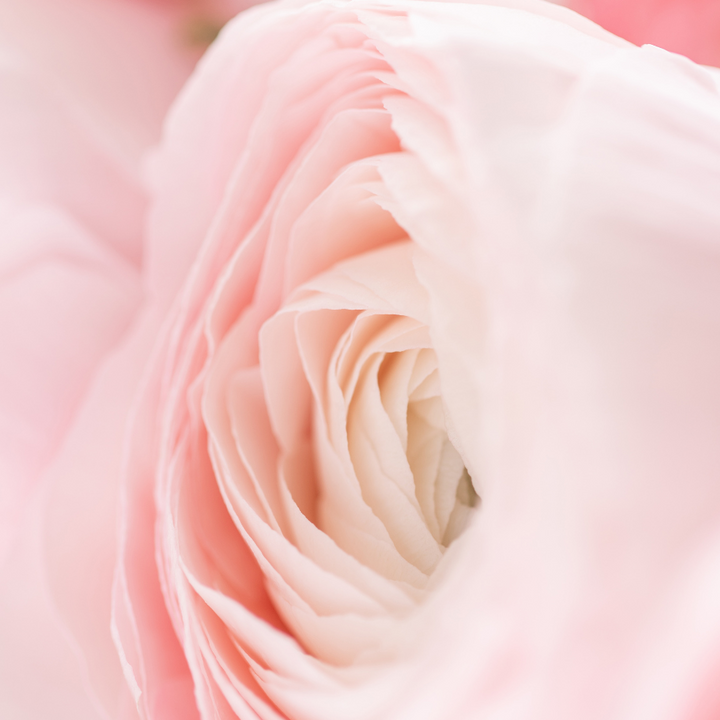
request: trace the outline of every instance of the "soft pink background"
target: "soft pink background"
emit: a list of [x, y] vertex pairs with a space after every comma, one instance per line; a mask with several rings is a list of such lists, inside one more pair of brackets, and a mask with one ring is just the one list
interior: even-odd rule
[[720, 3], [715, 0], [569, 0], [566, 5], [585, 15], [607, 29], [636, 44], [653, 44], [668, 50], [682, 54], [699, 63], [716, 66], [720, 66]]
[[[145, 155], [158, 142], [166, 112], [198, 60], [202, 49], [188, 41], [188, 29], [199, 22], [219, 25], [247, 2], [142, 2], [138, 0], [3, 0], [0, 4], [0, 332], [0, 644], [0, 718], [70, 717], [80, 720], [134, 712], [108, 631], [117, 499], [116, 473], [126, 415], [154, 338], [142, 336], [138, 315], [150, 292], [144, 277]], [[67, 591], [60, 593], [52, 569], [77, 553]], [[71, 633], [98, 651], [83, 660]], [[67, 523], [63, 509], [75, 507], [83, 519]]]

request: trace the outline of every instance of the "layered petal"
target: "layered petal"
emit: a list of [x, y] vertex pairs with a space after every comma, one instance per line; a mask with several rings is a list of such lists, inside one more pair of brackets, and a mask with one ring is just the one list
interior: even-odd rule
[[0, 102], [3, 108], [0, 133], [3, 161], [0, 171], [0, 225], [3, 239], [0, 254], [0, 323], [4, 346], [0, 376], [0, 413], [3, 430], [0, 452], [3, 476], [0, 557], [6, 552], [23, 502], [60, 445], [102, 358], [122, 338], [141, 302], [140, 259], [141, 230], [145, 201], [137, 182], [95, 140], [73, 106], [31, 72], [9, 59], [0, 68]]

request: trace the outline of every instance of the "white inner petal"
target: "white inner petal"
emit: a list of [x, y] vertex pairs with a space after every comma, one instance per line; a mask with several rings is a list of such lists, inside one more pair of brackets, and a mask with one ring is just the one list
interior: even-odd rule
[[[382, 650], [388, 631], [388, 619], [409, 613], [426, 594], [429, 578], [443, 557], [446, 547], [462, 532], [477, 501], [464, 461], [449, 439], [442, 390], [442, 374], [428, 329], [425, 296], [414, 275], [411, 244], [403, 242], [353, 258], [302, 286], [260, 330], [260, 366], [250, 372], [254, 384], [239, 386], [239, 372], [230, 372], [228, 383], [239, 392], [231, 395], [228, 418], [253, 417], [251, 424], [231, 423], [237, 461], [259, 501], [252, 506], [239, 495], [231, 481], [222, 487], [267, 580], [267, 587], [276, 610], [307, 651], [329, 663], [344, 665]], [[230, 362], [241, 348], [223, 344], [221, 355]], [[263, 447], [267, 462], [257, 462], [255, 444]], [[267, 408], [254, 407], [263, 394]]]
[[[383, 523], [399, 555], [429, 576], [442, 556], [445, 547], [461, 533], [468, 521], [477, 497], [462, 459], [448, 438], [437, 359], [424, 325], [407, 317], [377, 314], [367, 311], [358, 315], [338, 342], [328, 373], [328, 384], [340, 388], [344, 401], [325, 408], [329, 413], [328, 425], [334, 427], [330, 441], [359, 485], [362, 500]], [[328, 475], [320, 480], [320, 487], [328, 487], [335, 479]]]

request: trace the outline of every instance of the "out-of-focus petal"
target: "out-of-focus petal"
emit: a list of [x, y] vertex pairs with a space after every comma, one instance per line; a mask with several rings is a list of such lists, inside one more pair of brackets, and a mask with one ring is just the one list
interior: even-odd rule
[[121, 690], [126, 688], [120, 661], [110, 633], [112, 588], [115, 566], [119, 555], [117, 546], [119, 487], [127, 422], [158, 331], [158, 317], [147, 310], [139, 319], [118, 348], [109, 355], [98, 371], [70, 430], [46, 475], [49, 485], [44, 534], [48, 583], [60, 620], [71, 634], [82, 655], [91, 693], [111, 717]]
[[61, 93], [74, 99], [81, 111], [85, 113], [101, 141], [134, 172], [138, 171], [142, 152], [157, 141], [163, 119], [168, 107], [192, 69], [195, 59], [183, 44], [183, 39], [178, 27], [180, 9], [169, 5], [154, 5], [124, 0], [70, 0], [60, 3], [53, 0], [11, 0], [0, 5], [0, 42], [6, 51], [14, 52]]
[[0, 463], [3, 469], [0, 556], [9, 541], [21, 503], [60, 444], [102, 357], [118, 342], [129, 325], [141, 301], [140, 271], [142, 219], [146, 203], [135, 179], [97, 141], [71, 105], [19, 62], [4, 59], [0, 66], [0, 147], [3, 159], [0, 168], [0, 329], [3, 339], [0, 379], [0, 416], [3, 429], [0, 441]]
[[[158, 367], [145, 367], [146, 372], [142, 385], [146, 391], [142, 401], [132, 411], [132, 435], [128, 438], [131, 448], [119, 470], [125, 481], [121, 488], [114, 583], [112, 589], [112, 632], [124, 675], [143, 720], [167, 720], [197, 717], [193, 680], [165, 604], [156, 559], [156, 509], [152, 479], [157, 458], [151, 442], [155, 432], [159, 384], [157, 376]], [[158, 316], [149, 315], [136, 338], [149, 352], [158, 330]], [[198, 703], [210, 702], [202, 688], [196, 688], [195, 695]]]
[[[17, 720], [43, 720], [50, 717], [59, 720], [106, 720], [108, 714], [98, 705], [89, 689], [87, 670], [77, 646], [58, 620], [56, 608], [47, 582], [43, 525], [48, 497], [46, 485], [35, 489], [32, 499], [25, 505], [21, 518], [22, 529], [14, 541], [11, 558], [0, 569], [0, 682], [0, 716]], [[129, 690], [118, 685], [111, 716], [115, 720], [138, 720]]]
[[699, 63], [715, 66], [720, 65], [720, 5], [714, 0], [566, 0], [563, 4], [581, 13], [612, 32], [638, 45], [653, 44], [673, 52], [680, 53]]

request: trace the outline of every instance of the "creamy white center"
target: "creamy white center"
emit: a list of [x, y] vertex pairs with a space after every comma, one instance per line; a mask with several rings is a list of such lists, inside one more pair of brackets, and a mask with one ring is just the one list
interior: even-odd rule
[[[382, 523], [399, 554], [425, 575], [432, 573], [447, 546], [463, 531], [478, 500], [462, 458], [448, 437], [437, 357], [429, 342], [426, 328], [410, 318], [362, 313], [349, 327], [338, 344], [327, 383], [340, 385], [345, 403], [328, 408], [345, 413], [346, 438], [337, 432], [333, 438], [334, 449], [340, 456], [344, 455], [346, 442], [352, 472], [359, 485], [362, 500]], [[325, 476], [321, 484], [326, 487], [334, 478]], [[337, 418], [330, 417], [330, 426], [338, 426]], [[332, 523], [325, 529], [332, 535]]]
[[[251, 514], [238, 499], [235, 504], [253, 528], [252, 540], [273, 560], [267, 586], [275, 607], [296, 638], [316, 657], [340, 666], [382, 656], [395, 634], [399, 617], [409, 617], [431, 588], [429, 581], [453, 541], [462, 533], [479, 502], [463, 460], [447, 432], [452, 420], [443, 398], [443, 368], [433, 347], [428, 325], [427, 297], [414, 272], [412, 243], [402, 242], [354, 257], [303, 285], [260, 330], [260, 372], [234, 375], [230, 415], [239, 458], [249, 467], [244, 496], [259, 496]], [[227, 497], [232, 500], [241, 475], [239, 462], [225, 483]], [[226, 347], [228, 365], [243, 346]], [[262, 399], [268, 420], [263, 426], [258, 399]], [[267, 529], [255, 520], [267, 516]]]

